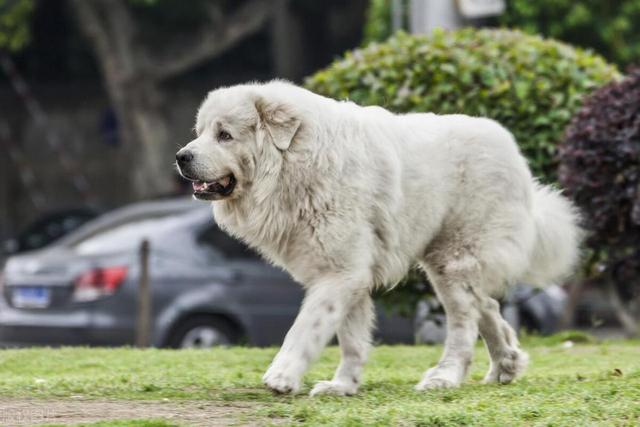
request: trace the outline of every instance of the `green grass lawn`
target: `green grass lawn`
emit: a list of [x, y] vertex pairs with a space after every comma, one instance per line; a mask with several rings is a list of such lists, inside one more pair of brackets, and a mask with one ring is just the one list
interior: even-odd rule
[[[342, 398], [326, 396], [311, 398], [306, 395], [316, 380], [329, 379], [339, 358], [339, 350], [334, 347], [329, 348], [305, 379], [304, 393], [296, 396], [280, 396], [263, 389], [260, 378], [277, 349], [234, 348], [197, 351], [75, 348], [0, 350], [0, 395], [4, 398], [71, 399], [76, 398], [129, 400], [180, 401], [196, 401], [224, 406], [243, 405], [250, 408], [237, 416], [237, 423], [277, 424], [384, 425], [456, 426], [461, 425], [552, 425], [556, 426], [611, 425], [640, 425], [640, 341], [583, 342], [566, 349], [561, 345], [567, 335], [548, 338], [525, 338], [523, 344], [531, 357], [531, 364], [525, 375], [514, 384], [506, 386], [479, 384], [488, 364], [486, 353], [480, 342], [469, 380], [460, 388], [419, 393], [413, 390], [425, 369], [437, 362], [442, 347], [412, 346], [381, 346], [373, 349], [360, 393], [355, 397]], [[140, 420], [135, 423], [108, 421], [98, 424], [102, 426], [158, 426], [173, 425], [162, 421]]]

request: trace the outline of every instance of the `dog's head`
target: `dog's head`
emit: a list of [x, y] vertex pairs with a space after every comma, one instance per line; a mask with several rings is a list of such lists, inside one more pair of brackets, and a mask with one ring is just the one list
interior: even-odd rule
[[199, 109], [195, 129], [197, 136], [176, 154], [177, 166], [182, 176], [192, 181], [195, 198], [206, 200], [218, 200], [238, 198], [251, 189], [255, 181], [278, 172], [272, 169], [284, 151], [288, 150], [301, 125], [301, 121], [290, 105], [273, 99], [261, 92], [259, 85], [244, 85], [220, 89], [210, 92]]

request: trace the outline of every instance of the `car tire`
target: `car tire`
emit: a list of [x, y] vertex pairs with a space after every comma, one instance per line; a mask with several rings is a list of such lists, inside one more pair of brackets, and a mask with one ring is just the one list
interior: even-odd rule
[[186, 319], [179, 323], [169, 338], [169, 347], [178, 349], [197, 348], [209, 348], [219, 346], [226, 346], [234, 344], [237, 340], [237, 333], [234, 327], [228, 320], [219, 317], [203, 315], [198, 315]]

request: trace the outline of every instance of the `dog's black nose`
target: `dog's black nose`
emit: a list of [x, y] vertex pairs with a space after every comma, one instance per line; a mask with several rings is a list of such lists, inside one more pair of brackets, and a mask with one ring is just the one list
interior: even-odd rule
[[191, 161], [192, 161], [194, 156], [192, 152], [188, 150], [180, 150], [176, 155], [176, 159], [179, 165], [181, 166], [187, 164]]

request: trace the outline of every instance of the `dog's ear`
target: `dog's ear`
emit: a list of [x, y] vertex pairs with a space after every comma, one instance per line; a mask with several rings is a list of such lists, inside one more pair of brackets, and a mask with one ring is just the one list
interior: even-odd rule
[[284, 151], [288, 149], [293, 139], [301, 124], [301, 120], [297, 117], [290, 107], [284, 104], [269, 102], [262, 98], [258, 98], [255, 102], [255, 106], [259, 116], [259, 125], [265, 133], [265, 137], [269, 139], [279, 150]]

